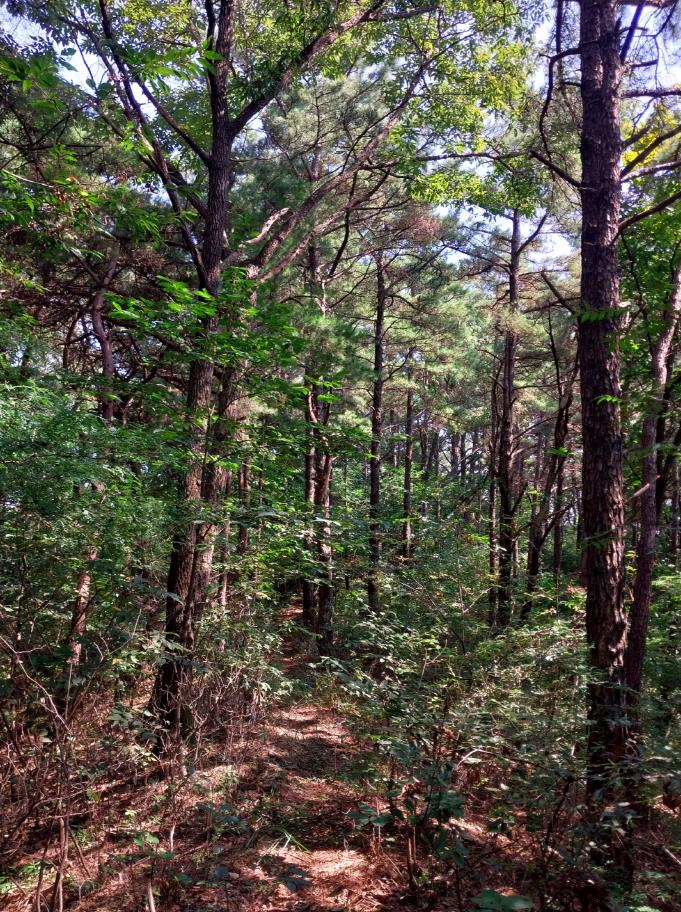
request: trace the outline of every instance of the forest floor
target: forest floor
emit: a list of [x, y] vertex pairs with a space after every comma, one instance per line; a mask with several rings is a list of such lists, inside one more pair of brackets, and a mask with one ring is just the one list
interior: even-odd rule
[[[373, 800], [364, 782], [366, 747], [357, 739], [330, 700], [296, 700], [297, 693], [314, 691], [306, 647], [307, 637], [291, 637], [286, 641], [282, 668], [294, 684], [292, 701], [269, 712], [234, 744], [234, 787], [229, 796], [241, 818], [250, 820], [250, 834], [214, 844], [215, 861], [224, 882], [196, 886], [192, 900], [186, 892], [177, 909], [247, 910], [251, 912], [362, 912], [413, 907], [407, 893], [404, 861], [366, 831], [358, 830], [351, 815], [359, 802]], [[288, 612], [292, 620], [296, 605]]]
[[[293, 633], [286, 643], [281, 669], [291, 682], [291, 697], [282, 705], [269, 706], [261, 716], [221, 735], [219, 731], [202, 742], [192, 770], [176, 777], [147, 771], [132, 776], [110, 766], [95, 787], [86, 813], [72, 815], [63, 886], [63, 908], [81, 912], [145, 910], [152, 912], [376, 912], [380, 910], [418, 908], [409, 892], [403, 846], [391, 845], [380, 832], [357, 828], [352, 815], [360, 801], [379, 807], [365, 776], [369, 748], [352, 731], [331, 698], [318, 697], [308, 655], [309, 637]], [[35, 848], [13, 866], [12, 889], [0, 898], [0, 906], [14, 912], [62, 908], [62, 901], [55, 898], [55, 872], [59, 864], [59, 839], [54, 827], [29, 839]], [[286, 611], [294, 630], [296, 605]]]
[[[484, 790], [473, 787], [460, 828], [469, 850], [472, 875], [462, 887], [429, 871], [424, 890], [409, 889], [406, 833], [357, 826], [354, 815], [361, 804], [385, 810], [367, 772], [379, 762], [370, 743], [359, 735], [350, 712], [318, 687], [315, 672], [310, 669], [309, 637], [297, 631], [297, 606], [290, 607], [283, 618], [292, 632], [286, 638], [281, 670], [291, 683], [291, 696], [241, 724], [225, 729], [219, 725], [195, 747], [195, 757], [183, 757], [184, 770], [170, 774], [156, 764], [108, 762], [97, 743], [81, 747], [82, 767], [99, 770], [82, 801], [71, 809], [67, 852], [54, 822], [30, 834], [25, 843], [32, 848], [13, 867], [10, 890], [0, 894], [0, 907], [13, 912], [217, 912], [411, 912], [416, 910], [469, 912], [473, 895], [486, 886], [510, 895], [531, 893], [532, 841], [522, 824], [509, 836], [490, 832]], [[55, 890], [56, 870], [64, 871], [61, 901]], [[116, 738], [110, 757], [120, 758], [123, 748]], [[136, 750], [135, 738], [128, 739], [129, 751]], [[103, 721], [111, 706], [100, 707]], [[673, 903], [660, 908], [677, 910]], [[144, 706], [144, 695], [134, 698]]]

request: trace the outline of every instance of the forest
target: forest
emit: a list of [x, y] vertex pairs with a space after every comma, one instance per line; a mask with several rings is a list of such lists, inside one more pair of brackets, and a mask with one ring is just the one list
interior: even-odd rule
[[0, 0], [0, 908], [13, 912], [515, 912], [681, 912], [681, 13], [675, 0]]

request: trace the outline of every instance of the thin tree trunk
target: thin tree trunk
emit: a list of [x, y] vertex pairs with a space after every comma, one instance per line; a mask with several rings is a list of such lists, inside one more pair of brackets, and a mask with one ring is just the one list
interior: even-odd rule
[[105, 384], [100, 397], [100, 409], [102, 416], [107, 423], [112, 423], [114, 415], [114, 402], [112, 387], [115, 376], [115, 365], [110, 334], [104, 320], [105, 293], [114, 277], [118, 261], [118, 254], [115, 254], [110, 260], [101, 286], [95, 295], [91, 309], [91, 319], [94, 332], [100, 347], [102, 362], [102, 375], [105, 380]]
[[[115, 367], [110, 335], [103, 319], [103, 312], [105, 305], [105, 293], [116, 273], [118, 258], [117, 252], [110, 259], [100, 285], [93, 297], [91, 312], [92, 325], [100, 348], [102, 363], [102, 375], [105, 379], [106, 383], [99, 397], [99, 406], [101, 415], [108, 424], [112, 423], [114, 412], [114, 401], [112, 397], [111, 385], [115, 377]], [[90, 544], [86, 549], [84, 557], [84, 567], [78, 577], [68, 638], [68, 665], [70, 678], [80, 664], [82, 652], [82, 639], [87, 629], [88, 611], [92, 581], [92, 562], [97, 559], [98, 551], [95, 545]]]
[[70, 653], [68, 663], [71, 673], [75, 672], [81, 662], [82, 650], [82, 638], [85, 633], [87, 625], [87, 617], [92, 581], [91, 562], [97, 559], [97, 547], [91, 546], [86, 549], [84, 557], [84, 565], [78, 577], [76, 585], [76, 593], [74, 601], [68, 639]]
[[[404, 471], [403, 506], [402, 555], [405, 560], [411, 560], [413, 553], [412, 500], [413, 445], [413, 391], [410, 385], [407, 391], [405, 426]], [[409, 383], [411, 378], [408, 372]]]
[[480, 458], [479, 449], [479, 430], [474, 430], [472, 434], [471, 472], [472, 475], [477, 476], [479, 471], [479, 462]]
[[315, 453], [314, 446], [310, 445], [307, 449], [305, 455], [305, 502], [307, 510], [306, 529], [304, 536], [304, 547], [309, 559], [310, 567], [304, 570], [302, 586], [302, 614], [303, 624], [309, 629], [313, 631], [317, 612], [316, 607], [316, 589], [313, 576], [310, 575], [313, 571], [315, 545], [314, 540], [313, 526], [315, 495]]
[[680, 509], [681, 503], [679, 477], [679, 465], [676, 461], [672, 469], [670, 510], [671, 510], [670, 526], [669, 547], [670, 557], [674, 565], [678, 567], [678, 559], [680, 536]]
[[451, 443], [450, 472], [452, 479], [457, 480], [460, 474], [459, 455], [460, 435], [456, 433], [451, 433]]
[[491, 399], [491, 421], [489, 451], [489, 503], [488, 526], [488, 553], [489, 579], [488, 602], [488, 624], [494, 627], [497, 623], [498, 601], [498, 540], [497, 517], [497, 489], [498, 481], [497, 477], [498, 417], [498, 402], [497, 398], [498, 374], [493, 375]]
[[541, 560], [544, 544], [553, 526], [558, 526], [562, 521], [559, 504], [555, 503], [553, 517], [550, 516], [552, 493], [558, 479], [562, 477], [565, 460], [564, 450], [569, 426], [569, 415], [572, 399], [573, 375], [567, 382], [567, 387], [562, 394], [555, 420], [551, 451], [549, 456], [541, 495], [530, 524], [528, 546], [528, 556], [526, 586], [526, 599], [522, 609], [522, 616], [527, 617], [531, 611], [533, 595], [536, 589], [541, 566]]
[[382, 421], [384, 342], [386, 296], [385, 275], [382, 257], [379, 253], [376, 257], [377, 283], [377, 293], [374, 336], [373, 388], [371, 413], [370, 484], [369, 521], [369, 571], [367, 579], [367, 589], [369, 609], [376, 614], [380, 607], [379, 575], [381, 555], [380, 503], [381, 497], [381, 461]]
[[399, 464], [398, 457], [398, 449], [396, 445], [396, 441], [392, 438], [395, 433], [396, 417], [395, 410], [390, 408], [388, 417], [390, 438], [385, 457], [386, 463], [390, 465], [394, 468], [397, 468]]
[[427, 479], [432, 475], [437, 477], [439, 473], [439, 433], [437, 429], [434, 429], [431, 435], [431, 443], [428, 449], [428, 455], [426, 464], [425, 477]]
[[331, 502], [330, 498], [333, 458], [329, 452], [320, 452], [317, 467], [316, 505], [323, 522], [319, 523], [317, 539], [318, 555], [320, 567], [320, 581], [318, 587], [318, 608], [316, 628], [318, 650], [321, 655], [328, 655], [333, 645], [333, 614], [335, 593], [333, 575], [333, 562], [330, 519], [331, 519]]
[[[512, 611], [512, 588], [513, 570], [516, 541], [515, 514], [517, 505], [516, 478], [517, 450], [513, 438], [515, 414], [515, 372], [517, 345], [517, 335], [512, 322], [505, 330], [501, 390], [501, 407], [499, 419], [499, 446], [497, 472], [499, 492], [499, 575], [497, 618], [498, 625], [503, 628], [510, 623]], [[520, 213], [515, 209], [512, 218], [511, 253], [509, 268], [509, 308], [511, 321], [517, 309], [519, 292], [520, 237]]]
[[426, 410], [423, 415], [422, 419], [419, 425], [419, 433], [420, 465], [422, 474], [426, 476], [428, 465], [429, 448], [428, 443], [429, 421], [429, 416]]
[[657, 533], [658, 462], [657, 445], [658, 419], [664, 402], [663, 395], [667, 384], [669, 354], [681, 312], [681, 264], [676, 269], [672, 291], [663, 318], [663, 329], [653, 345], [652, 356], [652, 386], [650, 400], [646, 407], [647, 411], [643, 420], [641, 439], [642, 460], [641, 491], [639, 498], [640, 531], [636, 555], [636, 573], [634, 582], [625, 665], [626, 682], [632, 702], [636, 703], [641, 689], [643, 666], [649, 622]]
[[560, 594], [560, 585], [562, 570], [562, 550], [564, 521], [563, 516], [563, 485], [564, 487], [565, 462], [563, 461], [559, 467], [556, 483], [556, 490], [554, 504], [554, 511], [557, 517], [554, 524], [553, 535], [553, 557], [552, 566], [556, 601], [558, 601]]
[[249, 542], [249, 530], [248, 511], [250, 507], [251, 486], [250, 479], [250, 467], [248, 462], [244, 461], [240, 466], [238, 476], [238, 489], [239, 495], [241, 516], [238, 529], [237, 553], [242, 555], [247, 551]]

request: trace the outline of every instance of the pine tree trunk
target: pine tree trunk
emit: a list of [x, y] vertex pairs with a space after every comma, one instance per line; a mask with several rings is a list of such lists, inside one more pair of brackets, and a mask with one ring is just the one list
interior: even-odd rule
[[[93, 297], [91, 312], [92, 326], [99, 344], [102, 362], [102, 375], [105, 381], [105, 385], [99, 397], [99, 405], [101, 416], [108, 425], [114, 420], [114, 401], [112, 397], [112, 384], [115, 377], [115, 366], [110, 334], [104, 320], [105, 294], [114, 277], [118, 262], [118, 253], [110, 259], [100, 285]], [[97, 559], [98, 551], [96, 546], [90, 544], [86, 549], [84, 557], [84, 567], [78, 577], [68, 638], [68, 674], [70, 679], [80, 664], [82, 653], [82, 639], [87, 629], [92, 574], [91, 563]], [[95, 484], [95, 490], [101, 487]]]
[[480, 435], [478, 430], [474, 430], [472, 434], [471, 475], [477, 476], [479, 469], [479, 439]]
[[[515, 519], [517, 490], [517, 449], [513, 439], [515, 415], [515, 371], [517, 352], [517, 335], [513, 325], [508, 325], [504, 335], [504, 346], [501, 382], [501, 406], [499, 418], [499, 446], [497, 472], [499, 495], [499, 580], [497, 600], [497, 626], [504, 627], [510, 623], [512, 611], [512, 586], [516, 541], [516, 526]], [[513, 214], [509, 276], [509, 308], [511, 319], [517, 310], [520, 254], [520, 216], [517, 210]]]
[[562, 552], [564, 520], [562, 515], [563, 511], [563, 493], [565, 468], [565, 462], [563, 461], [559, 468], [556, 484], [556, 491], [554, 503], [554, 510], [557, 518], [554, 525], [553, 536], [553, 552], [552, 567], [556, 600], [558, 600], [560, 593], [560, 585], [562, 570]]
[[100, 398], [100, 409], [103, 419], [108, 423], [113, 422], [115, 401], [113, 397], [113, 383], [116, 375], [114, 358], [110, 334], [104, 318], [105, 301], [105, 293], [114, 278], [118, 261], [117, 253], [110, 260], [101, 285], [94, 297], [91, 312], [92, 326], [100, 348], [102, 363], [102, 376], [106, 382]]
[[380, 608], [379, 575], [381, 556], [380, 504], [381, 496], [381, 455], [382, 433], [382, 407], [384, 380], [383, 375], [386, 292], [384, 267], [380, 253], [376, 258], [377, 282], [377, 295], [374, 334], [373, 388], [371, 414], [370, 483], [369, 514], [369, 571], [367, 579], [367, 590], [369, 609], [376, 614]]
[[318, 649], [321, 655], [329, 655], [333, 644], [333, 617], [335, 593], [333, 575], [333, 561], [330, 518], [331, 520], [331, 487], [333, 458], [330, 452], [319, 452], [316, 470], [317, 483], [316, 490], [316, 504], [319, 515], [324, 521], [318, 524], [317, 541], [318, 557], [320, 568], [320, 581], [318, 585], [318, 600], [316, 629]]
[[[569, 414], [572, 401], [572, 377], [567, 383], [567, 388], [561, 392], [561, 398], [555, 420], [552, 441], [551, 452], [548, 458], [542, 490], [531, 520], [528, 539], [528, 554], [526, 584], [526, 598], [522, 608], [522, 616], [527, 617], [531, 611], [533, 596], [536, 590], [541, 566], [543, 548], [552, 526], [557, 528], [562, 521], [559, 504], [554, 501], [554, 512], [551, 518], [551, 503], [554, 487], [562, 477], [565, 460], [564, 450], [569, 426]], [[537, 478], [536, 487], [540, 484]]]
[[632, 702], [636, 703], [641, 687], [650, 611], [657, 536], [658, 460], [658, 419], [664, 403], [664, 395], [668, 378], [669, 354], [681, 312], [681, 265], [675, 272], [673, 288], [663, 318], [663, 329], [653, 345], [652, 356], [652, 386], [643, 421], [641, 437], [642, 466], [639, 502], [640, 530], [636, 555], [636, 573], [634, 582], [625, 665], [626, 682]]
[[404, 470], [403, 505], [402, 557], [406, 560], [411, 560], [413, 553], [412, 500], [413, 446], [413, 391], [410, 386], [407, 391], [405, 427]]
[[250, 508], [251, 487], [250, 476], [250, 467], [248, 462], [244, 461], [239, 467], [238, 478], [238, 487], [241, 517], [238, 528], [237, 553], [242, 555], [247, 551], [249, 543], [249, 527], [248, 512]]
[[670, 526], [669, 547], [670, 557], [675, 566], [678, 566], [678, 558], [680, 538], [680, 511], [681, 503], [679, 477], [679, 467], [678, 462], [674, 462], [672, 470], [671, 491], [671, 501], [670, 505], [671, 515]]
[[624, 660], [626, 644], [626, 617], [624, 607], [624, 512], [618, 335], [620, 330], [619, 295], [618, 233], [621, 196], [620, 160], [621, 150], [619, 96], [622, 73], [619, 39], [619, 3], [615, 0], [582, 0], [580, 25], [582, 121], [581, 142], [582, 176], [581, 311], [578, 330], [583, 435], [582, 502], [586, 591], [586, 625], [594, 680], [588, 686], [588, 716], [589, 720], [587, 790], [591, 799], [612, 793], [612, 773], [624, 759], [626, 743], [626, 702], [624, 688]]
[[395, 409], [390, 408], [388, 417], [390, 438], [386, 453], [386, 463], [390, 465], [394, 468], [397, 468], [399, 464], [399, 459], [398, 448], [393, 437], [395, 433], [396, 419]]
[[459, 455], [460, 435], [456, 433], [451, 433], [451, 454], [450, 461], [451, 465], [450, 470], [451, 476], [453, 480], [457, 480], [460, 474]]
[[[173, 647], [158, 671], [152, 696], [152, 709], [173, 739], [183, 734], [184, 701], [192, 679], [192, 662], [197, 622], [203, 606], [194, 603], [195, 596], [201, 598], [205, 580], [210, 576], [212, 556], [211, 544], [205, 544], [213, 535], [204, 524], [199, 531], [193, 517], [196, 506], [203, 498], [205, 452], [207, 447], [208, 426], [206, 418], [213, 400], [214, 363], [203, 355], [192, 360], [190, 365], [185, 408], [189, 430], [188, 439], [189, 465], [180, 484], [180, 494], [185, 506], [186, 518], [174, 534], [167, 581], [165, 637]], [[232, 167], [232, 149], [233, 137], [225, 97], [230, 76], [229, 63], [233, 22], [233, 6], [228, 3], [220, 3], [212, 49], [218, 55], [210, 76], [210, 93], [212, 137], [200, 262], [195, 258], [200, 287], [217, 299], [222, 285], [223, 258]], [[203, 341], [208, 342], [220, 327], [219, 317], [213, 315], [203, 318], [201, 325]], [[200, 569], [198, 586], [192, 584], [197, 563]]]
[[304, 546], [311, 566], [303, 571], [302, 594], [302, 618], [304, 626], [310, 630], [314, 629], [317, 612], [316, 605], [316, 589], [314, 580], [311, 576], [314, 562], [314, 535], [312, 530], [315, 498], [315, 452], [313, 446], [309, 446], [305, 454], [305, 502], [307, 510], [306, 521], [307, 528], [304, 535]]
[[495, 626], [497, 622], [498, 602], [498, 545], [497, 522], [497, 482], [494, 465], [494, 451], [492, 450], [490, 456], [489, 508], [488, 520], [489, 578], [488, 603], [488, 622], [491, 626]]

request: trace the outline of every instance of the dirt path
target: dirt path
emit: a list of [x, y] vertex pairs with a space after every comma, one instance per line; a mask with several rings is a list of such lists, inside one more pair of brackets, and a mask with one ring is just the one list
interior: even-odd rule
[[[310, 641], [294, 631], [286, 640], [281, 668], [292, 683], [292, 696], [288, 704], [266, 708], [263, 718], [238, 730], [218, 731], [201, 742], [195, 768], [187, 756], [186, 776], [164, 775], [153, 770], [117, 778], [102, 763], [102, 779], [111, 779], [114, 786], [97, 785], [107, 797], [89, 805], [81, 820], [71, 822], [71, 844], [64, 883], [64, 908], [76, 912], [371, 912], [412, 908], [405, 900], [404, 860], [384, 842], [378, 845], [370, 831], [357, 829], [352, 816], [358, 802], [373, 803], [375, 798], [363, 774], [367, 748], [354, 737], [338, 709], [315, 696], [315, 680], [306, 651]], [[41, 894], [40, 908], [49, 908], [53, 900], [54, 866], [58, 859], [55, 839], [51, 840], [45, 856], [41, 840], [23, 862], [28, 873], [9, 894], [0, 895], [0, 904], [12, 912], [25, 912], [36, 907], [35, 896]], [[284, 616], [296, 631], [297, 614], [295, 605]], [[37, 882], [35, 872], [46, 861], [45, 877]]]
[[[249, 770], [240, 784], [238, 799], [256, 820], [257, 835], [252, 846], [226, 846], [225, 862], [232, 865], [236, 875], [224, 892], [225, 909], [273, 910], [280, 912], [333, 912], [368, 912], [393, 907], [397, 885], [389, 876], [387, 858], [373, 850], [368, 835], [357, 831], [349, 814], [362, 794], [353, 765], [353, 743], [342, 721], [327, 707], [302, 704], [277, 712], [262, 726], [245, 762]], [[388, 896], [392, 897], [391, 906], [383, 905]]]
[[[225, 883], [202, 891], [202, 900], [228, 912], [367, 912], [400, 908], [404, 885], [403, 873], [383, 847], [374, 844], [371, 833], [357, 830], [351, 815], [358, 802], [372, 800], [362, 779], [362, 764], [365, 748], [354, 739], [342, 717], [331, 706], [310, 702], [297, 702], [269, 713], [236, 748], [239, 780], [230, 799], [252, 828], [248, 837], [220, 842], [219, 864], [224, 869]], [[296, 680], [305, 675], [307, 665], [301, 641], [293, 637], [286, 645], [283, 667], [288, 677]]]

